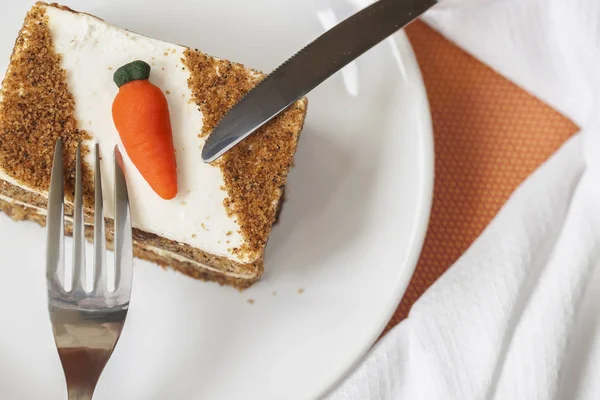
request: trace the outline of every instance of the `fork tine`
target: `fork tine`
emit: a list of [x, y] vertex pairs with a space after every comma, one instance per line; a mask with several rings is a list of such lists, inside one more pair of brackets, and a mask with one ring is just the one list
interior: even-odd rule
[[51, 180], [48, 199], [47, 222], [46, 270], [48, 284], [53, 286], [53, 289], [62, 291], [62, 286], [60, 281], [64, 279], [64, 180], [62, 154], [62, 140], [58, 139], [56, 143], [51, 174]]
[[131, 289], [133, 268], [132, 265], [132, 232], [131, 219], [127, 187], [123, 167], [123, 162], [121, 154], [116, 145], [114, 151], [115, 195], [115, 212], [114, 235], [115, 263], [115, 291], [118, 296], [122, 295], [128, 298]]
[[86, 278], [85, 255], [85, 240], [83, 214], [82, 172], [81, 159], [81, 144], [78, 144], [76, 155], [76, 165], [75, 188], [73, 230], [73, 268], [71, 292], [77, 292], [84, 291], [83, 284]]
[[95, 276], [93, 289], [96, 293], [100, 294], [108, 292], [105, 255], [106, 244], [103, 208], [103, 198], [100, 163], [99, 144], [95, 145], [95, 169], [94, 182], [95, 200], [94, 223], [94, 272]]

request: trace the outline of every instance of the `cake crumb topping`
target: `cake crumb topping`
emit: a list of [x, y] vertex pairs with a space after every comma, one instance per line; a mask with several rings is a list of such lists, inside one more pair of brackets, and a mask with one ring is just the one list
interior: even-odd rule
[[[224, 178], [227, 195], [224, 201], [224, 205], [229, 215], [236, 217], [242, 235], [246, 241], [238, 248], [229, 249], [233, 255], [252, 258], [262, 254], [275, 219], [277, 204], [282, 194], [295, 151], [299, 133], [302, 127], [306, 110], [306, 99], [295, 103], [286, 111], [262, 127], [249, 137], [229, 151], [212, 165], [220, 166]], [[208, 136], [225, 113], [264, 77], [263, 73], [248, 69], [240, 64], [214, 58], [197, 51], [189, 49], [184, 52], [183, 62], [190, 72], [188, 83], [194, 100], [203, 113], [203, 126], [199, 136], [203, 138]]]
[[[11, 177], [21, 182], [26, 182], [29, 187], [43, 192], [48, 191], [55, 143], [59, 138], [63, 138], [63, 159], [66, 177], [65, 188], [68, 197], [72, 198], [75, 169], [75, 153], [78, 142], [91, 138], [86, 131], [78, 129], [75, 117], [75, 101], [67, 86], [66, 72], [61, 66], [61, 56], [55, 52], [43, 3], [37, 3], [28, 13], [15, 45], [8, 70], [2, 84], [2, 100], [0, 110], [0, 164]], [[83, 164], [84, 194], [87, 201], [93, 201], [92, 175], [88, 166]], [[83, 156], [89, 152], [88, 147], [82, 146]]]

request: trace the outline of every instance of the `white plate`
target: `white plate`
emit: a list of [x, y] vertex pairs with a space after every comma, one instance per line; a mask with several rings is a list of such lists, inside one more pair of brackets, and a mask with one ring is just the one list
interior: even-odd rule
[[[415, 58], [404, 33], [382, 43], [309, 94], [308, 117], [290, 178], [285, 206], [268, 246], [264, 279], [246, 292], [197, 281], [137, 260], [131, 308], [122, 338], [100, 381], [95, 399], [159, 400], [220, 399], [306, 399], [318, 397], [337, 383], [372, 345], [394, 311], [412, 275], [425, 234], [431, 202], [433, 178], [433, 150], [431, 124], [425, 92]], [[73, 0], [66, 3], [74, 8], [93, 13], [117, 25], [164, 40], [185, 44], [268, 72], [331, 25], [364, 6], [365, 0], [209, 1], [160, 0], [100, 1]], [[0, 218], [0, 251], [3, 259], [0, 280], [0, 399], [65, 399], [65, 387], [46, 312], [44, 269], [45, 231], [32, 223], [12, 223], [4, 214]], [[4, 4], [0, 19], [0, 71], [4, 71], [22, 19], [33, 0]]]

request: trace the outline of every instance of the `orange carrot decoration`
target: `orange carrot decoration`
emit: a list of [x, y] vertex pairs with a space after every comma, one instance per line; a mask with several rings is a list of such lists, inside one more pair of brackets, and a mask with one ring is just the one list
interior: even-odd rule
[[161, 90], [156, 86], [149, 82], [150, 66], [142, 61], [134, 61], [121, 67], [115, 71], [113, 79], [120, 89], [113, 102], [112, 109], [113, 121], [129, 157], [146, 181], [159, 196], [164, 199], [173, 199], [177, 193], [176, 161], [172, 137], [170, 118], [167, 101]]

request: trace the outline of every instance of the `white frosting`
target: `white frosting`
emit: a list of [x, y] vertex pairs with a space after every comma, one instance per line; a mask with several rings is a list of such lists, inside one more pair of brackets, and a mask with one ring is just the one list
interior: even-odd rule
[[166, 257], [183, 262], [189, 262], [198, 265], [199, 267], [198, 269], [202, 268], [210, 271], [217, 272], [222, 275], [237, 278], [241, 278], [248, 279], [253, 278], [257, 275], [253, 274], [244, 274], [226, 271], [220, 270], [214, 268], [173, 252], [164, 249], [151, 246], [144, 245], [143, 247], [148, 250], [162, 257]]
[[[167, 201], [155, 194], [123, 151], [125, 167], [131, 203], [133, 226], [178, 242], [185, 243], [209, 253], [240, 262], [251, 262], [252, 260], [232, 254], [230, 249], [240, 246], [244, 241], [235, 218], [228, 217], [222, 202], [228, 194], [220, 188], [224, 185], [221, 169], [201, 162], [201, 150], [205, 140], [198, 137], [202, 127], [202, 115], [192, 98], [187, 83], [190, 74], [181, 61], [185, 48], [145, 37], [109, 25], [94, 17], [46, 7], [55, 48], [62, 58], [62, 67], [66, 70], [69, 89], [76, 101], [76, 118], [80, 128], [84, 129], [94, 138], [87, 144], [91, 150], [98, 141], [103, 159], [102, 172], [106, 216], [113, 218], [113, 172], [112, 153], [115, 145], [123, 147], [112, 120], [111, 106], [118, 89], [111, 79], [116, 68], [136, 59], [144, 60], [152, 66], [150, 81], [166, 92], [171, 118], [178, 170], [179, 193], [175, 199]], [[29, 190], [12, 179], [0, 169], [0, 178]], [[93, 152], [84, 160], [93, 166]]]

